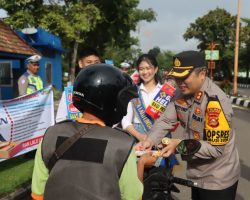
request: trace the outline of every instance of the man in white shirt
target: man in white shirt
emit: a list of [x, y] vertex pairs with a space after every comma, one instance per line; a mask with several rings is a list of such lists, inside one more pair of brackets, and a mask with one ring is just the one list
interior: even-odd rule
[[[100, 55], [98, 51], [96, 49], [88, 47], [85, 47], [80, 53], [79, 59], [78, 61], [79, 67], [80, 69], [84, 68], [89, 65], [94, 64], [101, 63]], [[65, 91], [63, 91], [62, 95], [58, 108], [56, 116], [56, 121], [57, 123], [61, 121], [63, 121], [69, 119], [68, 115], [66, 99]]]

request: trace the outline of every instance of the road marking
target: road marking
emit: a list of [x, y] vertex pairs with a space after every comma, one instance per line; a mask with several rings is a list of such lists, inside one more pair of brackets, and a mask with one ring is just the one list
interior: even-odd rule
[[250, 111], [250, 108], [245, 107], [236, 105], [233, 104], [232, 107], [235, 108], [242, 110], [249, 111]]

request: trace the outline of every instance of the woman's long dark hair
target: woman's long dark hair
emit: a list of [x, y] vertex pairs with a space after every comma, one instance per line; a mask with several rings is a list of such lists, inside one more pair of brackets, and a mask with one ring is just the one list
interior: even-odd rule
[[[159, 72], [159, 68], [157, 61], [155, 57], [149, 54], [143, 54], [137, 59], [136, 64], [136, 68], [139, 73], [139, 66], [142, 61], [144, 61], [151, 65], [155, 68], [157, 68], [158, 66], [158, 70], [154, 77], [156, 83], [162, 83], [161, 76], [160, 78]], [[139, 81], [138, 85], [139, 84], [143, 83], [143, 81], [139, 76]]]

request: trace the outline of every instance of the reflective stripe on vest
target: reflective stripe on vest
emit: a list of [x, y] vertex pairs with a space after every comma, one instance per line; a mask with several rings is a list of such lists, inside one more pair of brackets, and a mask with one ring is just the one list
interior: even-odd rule
[[43, 83], [40, 77], [38, 76], [34, 76], [30, 75], [27, 77], [28, 81], [28, 86], [26, 92], [26, 94], [30, 94], [38, 90], [44, 89], [43, 88]]

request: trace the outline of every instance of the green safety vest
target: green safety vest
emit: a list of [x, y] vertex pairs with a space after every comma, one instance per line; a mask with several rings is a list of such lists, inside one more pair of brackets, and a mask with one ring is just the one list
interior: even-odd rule
[[40, 77], [38, 76], [33, 76], [29, 74], [28, 75], [27, 77], [28, 81], [28, 86], [26, 92], [26, 94], [30, 94], [35, 92], [35, 91], [43, 89], [43, 83]]

